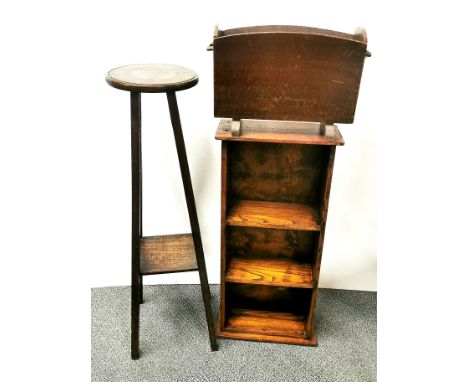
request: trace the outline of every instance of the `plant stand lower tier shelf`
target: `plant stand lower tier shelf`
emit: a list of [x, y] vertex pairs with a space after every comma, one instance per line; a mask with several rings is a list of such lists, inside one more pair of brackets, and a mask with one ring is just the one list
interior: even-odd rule
[[316, 346], [315, 310], [317, 292], [335, 150], [336, 146], [345, 144], [336, 125], [330, 126], [326, 135], [318, 124], [310, 123], [259, 121], [245, 121], [242, 132], [238, 137], [229, 133], [230, 120], [221, 120], [215, 138], [222, 141], [221, 240], [221, 274], [220, 305], [216, 335], [223, 338], [260, 341], [312, 346]]

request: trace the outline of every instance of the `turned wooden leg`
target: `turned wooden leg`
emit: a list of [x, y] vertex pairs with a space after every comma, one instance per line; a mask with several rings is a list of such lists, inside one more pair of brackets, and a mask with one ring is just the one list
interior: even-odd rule
[[218, 350], [214, 328], [214, 322], [211, 307], [211, 296], [207, 277], [206, 268], [200, 231], [192, 185], [181, 124], [179, 112], [175, 92], [167, 92], [167, 96], [178, 156], [183, 183], [184, 187], [185, 197], [189, 214], [190, 221], [197, 262], [204, 304], [210, 340], [211, 348], [213, 351]]

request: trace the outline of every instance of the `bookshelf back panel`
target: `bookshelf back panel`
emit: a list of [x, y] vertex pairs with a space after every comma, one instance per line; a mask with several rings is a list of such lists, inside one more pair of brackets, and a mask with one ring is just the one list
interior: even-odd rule
[[229, 165], [228, 163], [230, 196], [234, 199], [305, 203], [315, 203], [319, 200], [322, 181], [330, 148], [326, 146], [303, 145], [293, 144], [248, 142], [229, 143]]
[[237, 308], [287, 312], [305, 315], [308, 311], [311, 299], [312, 289], [307, 289], [258, 285], [236, 284], [226, 284], [226, 299], [229, 309]]
[[315, 244], [318, 236], [317, 232], [291, 230], [271, 229], [262, 229], [246, 227], [228, 227], [226, 232], [227, 252], [228, 256], [242, 257], [271, 258], [293, 258], [297, 260], [312, 263], [314, 259]]

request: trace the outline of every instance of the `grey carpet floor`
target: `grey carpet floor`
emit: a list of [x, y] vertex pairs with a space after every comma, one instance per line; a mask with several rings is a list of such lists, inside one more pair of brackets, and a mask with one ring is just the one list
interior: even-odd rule
[[[210, 350], [200, 289], [199, 285], [159, 285], [144, 287], [145, 303], [141, 306], [140, 359], [134, 362], [130, 358], [130, 287], [97, 288], [92, 290], [92, 347], [91, 360], [93, 381], [136, 381], [336, 381], [376, 381], [376, 293], [327, 289], [320, 289], [317, 307], [318, 348], [311, 347], [229, 340], [219, 340], [220, 349], [216, 353]], [[212, 285], [213, 309], [216, 313], [219, 299], [218, 285]]]

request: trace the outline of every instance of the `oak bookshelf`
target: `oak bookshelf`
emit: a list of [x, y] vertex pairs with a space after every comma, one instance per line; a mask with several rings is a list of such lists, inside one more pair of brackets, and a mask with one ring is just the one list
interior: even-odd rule
[[364, 58], [368, 55], [365, 31], [359, 30], [353, 35], [313, 28], [285, 26], [264, 26], [222, 30], [216, 29], [211, 48], [214, 52], [214, 117], [221, 117], [215, 138], [221, 141], [221, 283], [217, 335], [224, 338], [316, 346], [315, 309], [336, 146], [345, 144], [336, 123], [353, 122]]

